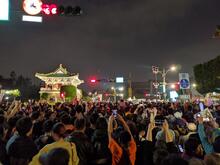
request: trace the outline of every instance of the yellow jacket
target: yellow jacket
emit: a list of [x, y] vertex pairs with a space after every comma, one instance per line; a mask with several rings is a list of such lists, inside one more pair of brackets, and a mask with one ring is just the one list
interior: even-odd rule
[[78, 165], [79, 161], [79, 159], [77, 155], [76, 148], [75, 144], [73, 143], [67, 142], [62, 139], [58, 141], [47, 145], [40, 150], [37, 155], [34, 156], [32, 160], [29, 164], [30, 165], [41, 165], [39, 161], [39, 156], [40, 158], [41, 154], [46, 153], [55, 148], [62, 148], [66, 149], [69, 153], [70, 158], [69, 163], [68, 165]]

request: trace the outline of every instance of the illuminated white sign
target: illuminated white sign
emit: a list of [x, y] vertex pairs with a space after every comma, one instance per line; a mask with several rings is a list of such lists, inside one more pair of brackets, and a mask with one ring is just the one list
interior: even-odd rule
[[42, 22], [42, 17], [40, 16], [35, 16], [23, 15], [22, 17], [22, 21], [35, 22]]
[[116, 77], [116, 83], [124, 83], [124, 78], [122, 77]]
[[42, 1], [40, 0], [24, 0], [23, 3], [23, 8], [26, 13], [30, 15], [36, 15], [40, 13], [42, 9]]
[[5, 21], [9, 20], [9, 0], [0, 0], [0, 20], [4, 20]]

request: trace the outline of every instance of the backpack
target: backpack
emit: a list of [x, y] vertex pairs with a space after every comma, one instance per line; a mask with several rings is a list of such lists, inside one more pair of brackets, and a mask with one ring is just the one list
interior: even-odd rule
[[122, 157], [121, 156], [120, 160], [117, 165], [131, 165], [131, 162], [129, 156], [127, 152], [123, 147], [122, 150], [123, 148]]

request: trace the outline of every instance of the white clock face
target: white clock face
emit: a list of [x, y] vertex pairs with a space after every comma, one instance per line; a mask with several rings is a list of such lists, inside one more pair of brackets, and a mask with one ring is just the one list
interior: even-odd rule
[[24, 0], [23, 3], [23, 8], [26, 13], [32, 15], [36, 15], [40, 13], [42, 9], [42, 1], [40, 0]]

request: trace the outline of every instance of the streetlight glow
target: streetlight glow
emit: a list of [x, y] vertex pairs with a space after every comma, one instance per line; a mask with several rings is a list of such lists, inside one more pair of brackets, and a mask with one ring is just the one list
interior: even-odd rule
[[175, 88], [175, 84], [171, 84], [170, 88], [171, 87], [173, 90]]
[[124, 89], [124, 87], [120, 87], [119, 90], [119, 91], [123, 91]]
[[192, 85], [194, 88], [197, 87], [197, 84], [193, 83]]
[[173, 66], [169, 69], [172, 71], [176, 71], [176, 66]]

